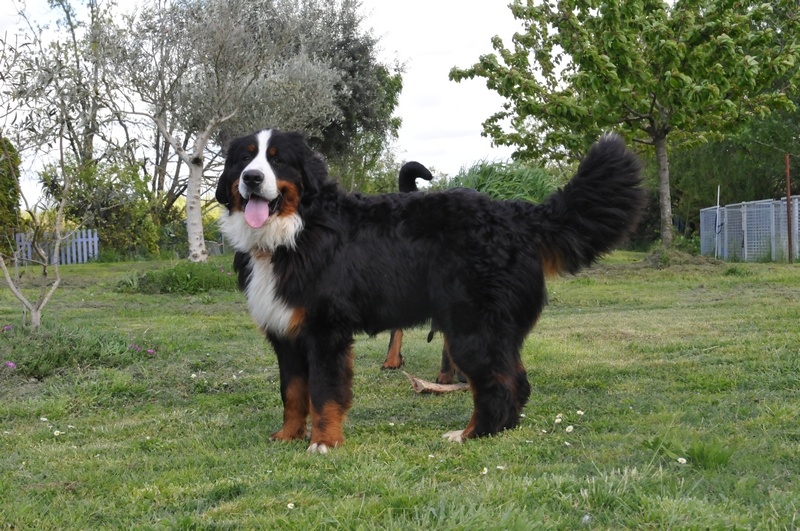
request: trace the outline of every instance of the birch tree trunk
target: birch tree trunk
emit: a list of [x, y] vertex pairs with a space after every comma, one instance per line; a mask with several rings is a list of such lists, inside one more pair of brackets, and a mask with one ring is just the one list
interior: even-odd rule
[[208, 252], [205, 245], [204, 232], [202, 221], [202, 188], [204, 173], [204, 153], [213, 133], [219, 125], [233, 117], [234, 112], [226, 116], [211, 119], [205, 130], [197, 134], [191, 153], [187, 151], [179, 140], [168, 132], [164, 118], [157, 116], [150, 116], [166, 140], [172, 147], [180, 158], [190, 168], [186, 191], [186, 218], [189, 253], [189, 260], [195, 262], [205, 262], [208, 258]]
[[208, 253], [205, 244], [202, 220], [202, 210], [201, 193], [203, 177], [203, 157], [200, 156], [187, 163], [190, 170], [186, 192], [186, 222], [188, 238], [189, 260], [193, 262], [205, 262], [208, 257]]

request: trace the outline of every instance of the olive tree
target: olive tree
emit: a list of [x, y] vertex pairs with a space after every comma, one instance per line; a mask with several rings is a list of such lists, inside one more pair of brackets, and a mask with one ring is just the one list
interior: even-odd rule
[[242, 0], [182, 0], [166, 4], [154, 3], [131, 16], [128, 25], [131, 29], [120, 33], [117, 64], [131, 84], [128, 114], [148, 116], [156, 126], [160, 135], [189, 170], [185, 185], [187, 226], [190, 261], [204, 261], [207, 257], [202, 222], [204, 176], [210, 162], [206, 157], [212, 145], [224, 143], [224, 132], [233, 135], [252, 130], [256, 124], [308, 130], [311, 124], [337, 116], [333, 87], [338, 78], [337, 72], [326, 63], [293, 46], [294, 30], [297, 26], [297, 14], [290, 2], [280, 2], [265, 10], [265, 3]]

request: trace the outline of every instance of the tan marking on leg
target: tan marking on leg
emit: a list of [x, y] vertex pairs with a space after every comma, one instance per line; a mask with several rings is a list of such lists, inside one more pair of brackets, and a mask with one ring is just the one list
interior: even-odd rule
[[[346, 411], [341, 405], [334, 402], [329, 402], [324, 405], [320, 412], [313, 408], [311, 412], [312, 422], [312, 426], [311, 445], [317, 447], [317, 452], [326, 454], [327, 450], [319, 449], [322, 447], [333, 448], [344, 444], [343, 425], [346, 415]], [[314, 452], [310, 446], [309, 451]]]
[[384, 369], [398, 369], [403, 366], [404, 362], [401, 353], [403, 333], [403, 329], [396, 329], [391, 332], [390, 346], [385, 360], [381, 368]]
[[442, 384], [453, 384], [455, 372], [455, 365], [450, 354], [450, 346], [446, 335], [444, 338], [441, 362], [439, 374], [436, 378], [436, 382]]
[[308, 386], [308, 382], [300, 378], [295, 378], [289, 384], [286, 391], [286, 395], [284, 403], [283, 424], [282, 428], [271, 436], [271, 439], [287, 441], [291, 440], [304, 439], [307, 428], [307, 418], [310, 407], [310, 402]]
[[[327, 453], [329, 449], [342, 445], [345, 439], [343, 433], [343, 424], [346, 418], [346, 414], [351, 405], [351, 401], [349, 398], [346, 403], [341, 404], [332, 400], [325, 403], [319, 410], [315, 407], [311, 408], [312, 427], [311, 438], [311, 443], [308, 449], [309, 453]], [[352, 386], [352, 375], [353, 353], [350, 348], [344, 361], [348, 365], [345, 369], [345, 375], [346, 382], [342, 382], [341, 385]], [[348, 388], [345, 392], [350, 393], [352, 389]]]
[[552, 255], [543, 257], [542, 262], [543, 270], [545, 277], [551, 278], [557, 276], [563, 272], [564, 268], [563, 260], [561, 256], [556, 254]]
[[[466, 427], [462, 430], [449, 431], [442, 435], [442, 438], [448, 439], [450, 442], [463, 443], [465, 440], [476, 437], [474, 432], [477, 416], [477, 410], [473, 406], [473, 411], [470, 419]], [[475, 389], [470, 381], [470, 387], [473, 397], [473, 403], [475, 403]]]

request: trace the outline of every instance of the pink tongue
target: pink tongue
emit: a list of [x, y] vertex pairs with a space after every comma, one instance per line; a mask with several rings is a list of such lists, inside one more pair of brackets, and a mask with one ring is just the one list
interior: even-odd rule
[[269, 217], [269, 206], [267, 201], [257, 197], [251, 197], [247, 203], [244, 210], [245, 219], [248, 225], [253, 228], [258, 228], [262, 227]]

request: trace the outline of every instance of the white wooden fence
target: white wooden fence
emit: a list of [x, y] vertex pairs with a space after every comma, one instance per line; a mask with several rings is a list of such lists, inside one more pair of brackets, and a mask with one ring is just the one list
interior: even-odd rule
[[[60, 265], [85, 263], [98, 256], [99, 239], [95, 229], [80, 229], [62, 241], [60, 246], [58, 259]], [[27, 235], [22, 233], [16, 233], [15, 239], [21, 263], [37, 262], [39, 260]], [[54, 263], [53, 249], [55, 245], [45, 236], [45, 242], [42, 246], [47, 252], [50, 263]]]

